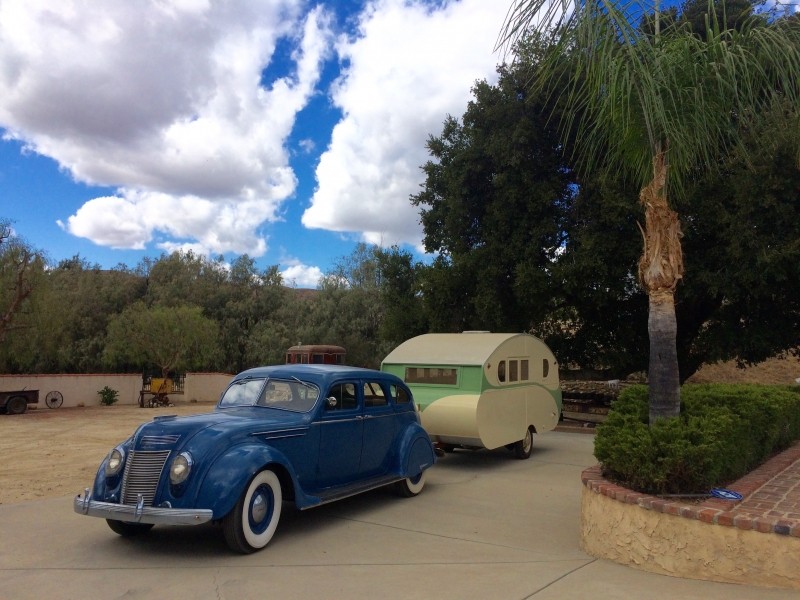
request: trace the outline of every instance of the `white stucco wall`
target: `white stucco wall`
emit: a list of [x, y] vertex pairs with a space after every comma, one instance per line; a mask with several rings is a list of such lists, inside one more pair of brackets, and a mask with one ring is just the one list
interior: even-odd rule
[[[39, 374], [35, 375], [0, 375], [0, 391], [8, 391], [26, 389], [30, 390], [39, 389], [39, 408], [46, 408], [44, 400], [47, 393], [54, 390], [61, 392], [64, 399], [63, 407], [92, 406], [100, 404], [99, 390], [107, 386], [119, 392], [118, 404], [138, 404], [140, 391], [142, 386], [142, 377], [138, 374]], [[229, 373], [187, 373], [185, 381], [185, 393], [170, 395], [170, 400], [175, 403], [186, 402], [216, 402], [232, 377]]]

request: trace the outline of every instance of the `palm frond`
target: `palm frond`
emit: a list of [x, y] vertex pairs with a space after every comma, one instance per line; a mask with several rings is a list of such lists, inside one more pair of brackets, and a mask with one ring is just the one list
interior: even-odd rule
[[716, 17], [708, 21], [708, 32], [704, 40], [693, 34], [688, 24], [674, 25], [661, 36], [645, 35], [637, 25], [655, 6], [647, 2], [613, 2], [606, 0], [518, 0], [512, 5], [497, 44], [504, 49], [533, 33], [544, 40], [546, 48], [530, 85], [562, 100], [562, 129], [576, 132], [575, 152], [585, 170], [609, 167], [625, 173], [642, 185], [652, 177], [652, 158], [660, 148], [668, 148], [670, 186], [678, 192], [699, 164], [712, 169], [721, 153], [739, 146], [737, 128], [780, 102], [796, 114], [800, 105], [800, 27], [786, 18], [767, 25], [762, 17], [752, 16], [736, 30], [722, 28]]

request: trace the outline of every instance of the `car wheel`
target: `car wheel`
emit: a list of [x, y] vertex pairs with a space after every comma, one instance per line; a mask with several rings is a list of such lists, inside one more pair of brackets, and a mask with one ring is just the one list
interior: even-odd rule
[[135, 523], [119, 521], [117, 520], [107, 519], [106, 521], [111, 530], [123, 537], [130, 537], [148, 532], [155, 525], [146, 523]]
[[25, 397], [19, 396], [14, 396], [9, 399], [6, 405], [6, 410], [8, 414], [22, 414], [26, 412], [27, 408], [27, 401]]
[[251, 553], [265, 547], [273, 536], [277, 527], [281, 513], [282, 497], [280, 482], [276, 474], [270, 470], [265, 470], [258, 473], [252, 480], [232, 511], [223, 518], [223, 530], [225, 539], [230, 548], [241, 553]]
[[530, 457], [533, 443], [533, 429], [529, 427], [524, 438], [514, 444], [514, 449], [515, 457], [519, 459], [526, 459]]
[[426, 478], [426, 471], [422, 471], [420, 474], [412, 478], [406, 478], [393, 484], [393, 489], [396, 494], [403, 497], [412, 497], [418, 495], [422, 490], [424, 486]]

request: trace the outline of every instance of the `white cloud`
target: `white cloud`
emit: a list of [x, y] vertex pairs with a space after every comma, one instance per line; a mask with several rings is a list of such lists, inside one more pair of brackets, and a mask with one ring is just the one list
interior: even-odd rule
[[492, 52], [505, 15], [505, 8], [495, 0], [445, 1], [434, 7], [418, 0], [377, 0], [362, 14], [357, 38], [339, 40], [338, 53], [348, 66], [333, 91], [333, 101], [345, 116], [334, 128], [330, 146], [322, 156], [316, 171], [318, 187], [302, 220], [307, 227], [341, 231], [360, 232], [365, 242], [386, 244], [403, 243], [419, 244], [422, 236], [417, 208], [410, 204], [409, 195], [418, 192], [425, 179], [419, 167], [429, 159], [425, 146], [428, 136], [439, 133], [446, 114], [460, 116], [466, 108], [472, 86], [477, 79], [495, 80], [498, 56]]
[[[288, 218], [287, 200], [293, 199], [299, 184], [287, 150], [296, 118], [315, 94], [330, 92], [331, 101], [343, 116], [316, 168], [317, 188], [301, 222], [307, 227], [337, 231], [379, 244], [421, 243], [418, 211], [407, 200], [424, 179], [419, 167], [429, 158], [424, 146], [429, 134], [438, 134], [446, 114], [462, 115], [475, 79], [494, 79], [498, 55], [492, 52], [507, 8], [495, 0], [365, 0], [361, 14], [337, 0], [238, 0], [234, 2], [211, 0], [0, 0], [0, 128], [30, 151], [53, 158], [76, 182], [105, 186], [116, 191], [87, 201], [59, 224], [68, 232], [106, 247], [134, 249], [190, 249], [198, 254], [247, 253], [257, 258], [268, 250], [263, 225]], [[345, 69], [331, 90], [318, 90], [321, 68], [335, 50]], [[328, 137], [311, 129], [292, 142], [298, 162], [314, 156], [316, 143]], [[354, 35], [335, 38], [331, 15], [336, 9], [353, 14]], [[318, 268], [292, 264], [293, 279], [307, 286], [321, 277]]]
[[310, 266], [298, 263], [294, 263], [281, 272], [285, 285], [301, 288], [316, 288], [323, 274], [320, 268], [314, 266]]
[[[77, 181], [120, 188], [115, 196], [90, 199], [63, 226], [73, 234], [114, 248], [142, 248], [155, 239], [162, 248], [190, 247], [216, 253], [229, 251], [260, 256], [267, 246], [256, 230], [263, 222], [275, 220], [281, 203], [292, 195], [297, 183], [284, 146], [297, 116], [315, 90], [321, 62], [330, 51], [332, 36], [325, 11], [315, 7], [303, 21], [302, 0], [251, 0], [232, 3], [201, 0], [103, 0], [4, 0], [0, 5], [0, 120], [8, 139], [21, 140], [29, 150], [51, 157]], [[294, 41], [293, 73], [261, 87], [261, 72], [272, 59], [278, 40], [287, 37]]]
[[304, 153], [309, 154], [314, 150], [316, 146], [315, 142], [311, 139], [303, 139], [298, 142], [298, 146], [302, 149]]

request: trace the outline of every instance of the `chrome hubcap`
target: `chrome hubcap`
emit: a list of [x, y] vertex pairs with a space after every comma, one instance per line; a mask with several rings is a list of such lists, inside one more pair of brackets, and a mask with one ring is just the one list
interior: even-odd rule
[[251, 518], [254, 523], [261, 523], [267, 515], [267, 503], [263, 495], [259, 493], [253, 500], [251, 507]]

